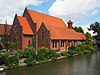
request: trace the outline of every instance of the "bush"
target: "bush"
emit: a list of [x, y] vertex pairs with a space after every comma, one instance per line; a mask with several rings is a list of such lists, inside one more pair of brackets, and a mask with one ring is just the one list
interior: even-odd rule
[[7, 66], [8, 64], [10, 68], [16, 68], [17, 67], [19, 63], [19, 59], [14, 55], [10, 55], [7, 60]]
[[71, 56], [70, 53], [66, 52], [68, 51], [64, 51], [60, 53], [62, 54], [60, 55], [68, 57]]
[[70, 50], [75, 50], [75, 47], [73, 46], [71, 46], [67, 49]]
[[36, 62], [37, 61], [33, 58], [34, 57], [30, 55], [24, 62], [29, 66], [34, 65]]
[[38, 48], [37, 59], [36, 60], [38, 61], [42, 61], [50, 59], [55, 60], [60, 56], [57, 52], [59, 51], [57, 50], [58, 51], [54, 50], [51, 50], [47, 48], [40, 48], [39, 50]]
[[48, 55], [49, 59], [55, 60], [60, 56], [59, 52], [58, 54], [56, 50], [50, 50], [49, 54]]
[[38, 61], [42, 61], [48, 59], [48, 57], [50, 50], [47, 48], [39, 48], [37, 52], [37, 56], [36, 60]]
[[30, 55], [34, 57], [35, 59], [36, 57], [36, 49], [32, 48], [26, 48], [25, 50], [21, 51], [20, 50], [18, 51], [17, 52], [19, 56], [20, 59], [24, 58], [28, 58]]
[[3, 52], [2, 54], [4, 58], [4, 63], [5, 65], [11, 67], [9, 68], [14, 68], [18, 65], [19, 61], [20, 60], [16, 57], [18, 56], [14, 56], [16, 55], [10, 52]]
[[69, 56], [74, 56], [72, 55], [76, 54], [76, 51], [74, 50], [70, 50], [67, 52], [71, 55]]

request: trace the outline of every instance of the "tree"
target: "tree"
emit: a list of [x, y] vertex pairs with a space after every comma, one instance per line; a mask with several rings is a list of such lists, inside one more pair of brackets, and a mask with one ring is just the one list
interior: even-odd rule
[[79, 32], [78, 26], [77, 28], [76, 25], [73, 29], [77, 32]]
[[2, 37], [2, 41], [4, 46], [7, 51], [8, 51], [9, 43], [9, 37], [8, 32], [7, 28], [8, 30], [7, 25], [7, 21], [5, 25], [4, 23], [4, 36]]
[[86, 44], [90, 46], [92, 46], [92, 38], [91, 34], [87, 32], [85, 35], [86, 37]]
[[82, 28], [83, 27], [75, 27], [73, 28], [76, 32], [80, 32], [84, 34], [84, 32]]
[[82, 28], [83, 27], [79, 27], [79, 32], [80, 32], [84, 34], [84, 32]]
[[16, 44], [15, 42], [9, 42], [9, 48], [12, 52], [15, 48]]
[[87, 29], [89, 30], [93, 30], [94, 32], [92, 33], [97, 34], [93, 37], [96, 39], [96, 43], [99, 48], [100, 46], [100, 23], [99, 22], [95, 22], [90, 25], [90, 28]]

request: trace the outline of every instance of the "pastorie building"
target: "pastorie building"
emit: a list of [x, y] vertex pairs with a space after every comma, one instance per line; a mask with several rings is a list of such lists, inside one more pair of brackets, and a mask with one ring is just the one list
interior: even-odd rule
[[77, 32], [76, 31], [72, 29], [72, 24], [74, 23], [70, 20], [67, 22], [68, 26], [66, 25], [62, 19], [58, 18], [48, 15], [38, 12], [25, 8], [24, 12], [22, 16], [18, 16], [16, 13], [11, 30], [10, 37], [11, 40], [14, 41], [17, 39], [19, 42], [19, 49], [25, 49], [28, 45], [29, 44], [35, 45], [33, 46], [36, 48], [45, 47], [56, 50], [62, 50], [62, 51], [67, 49], [68, 47], [73, 45], [77, 45], [77, 41], [83, 41], [87, 38], [81, 33]]
[[[6, 35], [4, 35], [5, 33], [5, 29], [4, 24], [0, 24], [0, 48], [1, 50], [3, 46], [2, 42], [2, 38]], [[11, 25], [7, 25], [7, 32], [9, 37], [10, 37], [10, 33]]]

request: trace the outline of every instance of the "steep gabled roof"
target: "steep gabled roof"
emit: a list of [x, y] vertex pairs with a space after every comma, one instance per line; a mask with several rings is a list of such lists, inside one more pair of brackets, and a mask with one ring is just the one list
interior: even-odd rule
[[67, 28], [66, 24], [64, 23], [62, 19], [48, 15], [38, 12], [31, 10], [27, 9], [27, 10], [29, 13], [33, 21], [33, 22], [37, 23], [37, 28], [39, 29], [42, 23], [42, 22], [46, 25], [56, 26], [62, 28]]
[[[4, 28], [4, 24], [0, 24], [0, 35], [4, 35], [5, 31]], [[12, 25], [7, 25], [7, 31], [10, 36], [10, 30]]]
[[27, 19], [25, 17], [17, 16], [18, 19], [20, 24], [23, 28], [23, 34], [33, 35], [33, 33], [29, 24], [27, 21]]
[[49, 31], [50, 29], [50, 38], [53, 39], [59, 39], [74, 40], [85, 40], [86, 39], [84, 35], [73, 30], [74, 29], [69, 29], [62, 19], [54, 17], [49, 15], [43, 14], [42, 13], [27, 9], [26, 9], [28, 12], [33, 21], [33, 22], [37, 24], [37, 28], [38, 30], [43, 22]]

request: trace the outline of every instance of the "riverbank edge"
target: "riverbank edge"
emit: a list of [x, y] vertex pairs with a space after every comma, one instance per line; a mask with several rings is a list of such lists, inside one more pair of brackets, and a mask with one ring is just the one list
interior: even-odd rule
[[[71, 57], [80, 56], [80, 54], [74, 54], [74, 55], [68, 57], [64, 56], [59, 57], [55, 60], [50, 59], [47, 61], [37, 62], [33, 65], [30, 66], [33, 66], [43, 64], [56, 61], [59, 60]], [[4, 70], [2, 71], [13, 69], [25, 67], [30, 67], [24, 63], [23, 64], [25, 65], [20, 65], [20, 63], [17, 67], [13, 68], [9, 68], [9, 67], [4, 65], [0, 65]], [[85, 54], [81, 54], [81, 55], [85, 55], [88, 54], [93, 53], [93, 52], [89, 52]], [[97, 51], [93, 51], [95, 52]]]

